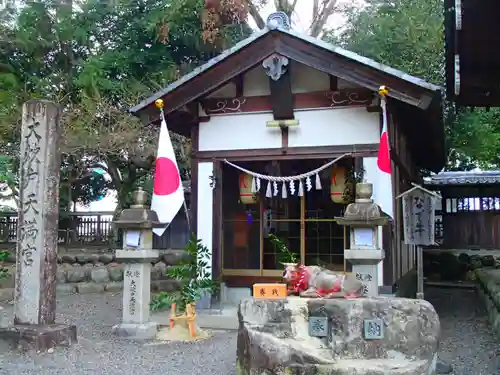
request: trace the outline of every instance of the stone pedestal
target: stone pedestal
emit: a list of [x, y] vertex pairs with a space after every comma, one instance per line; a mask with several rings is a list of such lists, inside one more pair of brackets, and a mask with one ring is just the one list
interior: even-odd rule
[[16, 348], [44, 350], [57, 345], [66, 345], [76, 342], [76, 327], [56, 324], [55, 320], [56, 300], [56, 282], [59, 205], [59, 178], [60, 166], [59, 137], [60, 131], [59, 126], [60, 108], [54, 103], [42, 100], [32, 100], [23, 105], [23, 123], [21, 137], [20, 179], [19, 183], [20, 197], [20, 205], [18, 217], [17, 252], [15, 291], [14, 326], [0, 328], [0, 337], [14, 341]]
[[160, 251], [152, 249], [153, 228], [161, 227], [165, 224], [159, 223], [157, 213], [143, 207], [146, 199], [145, 191], [139, 190], [133, 193], [135, 204], [129, 209], [124, 210], [121, 214], [119, 219], [114, 222], [114, 226], [123, 230], [123, 249], [116, 251], [116, 259], [124, 263], [123, 303], [122, 322], [111, 329], [118, 336], [133, 339], [152, 339], [157, 335], [158, 324], [150, 321], [150, 308], [151, 262], [157, 260]]
[[352, 272], [356, 277], [359, 280], [363, 282], [364, 287], [363, 296], [379, 296], [378, 278], [379, 279], [378, 265], [384, 258], [384, 251], [380, 249], [374, 250], [365, 250], [355, 249], [353, 250], [344, 250], [344, 256], [345, 260], [352, 264]]
[[339, 224], [350, 227], [350, 248], [344, 250], [344, 259], [353, 265], [352, 272], [363, 284], [363, 295], [369, 297], [374, 297], [379, 295], [379, 274], [378, 265], [384, 258], [384, 251], [381, 247], [381, 242], [379, 236], [379, 227], [386, 224], [388, 219], [381, 216], [379, 206], [372, 201], [371, 197], [373, 189], [371, 184], [367, 183], [358, 183], [356, 186], [356, 201], [347, 206], [344, 217], [335, 219]]

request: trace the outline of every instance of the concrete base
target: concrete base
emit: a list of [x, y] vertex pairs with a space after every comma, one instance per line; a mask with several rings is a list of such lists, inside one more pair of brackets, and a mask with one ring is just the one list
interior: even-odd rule
[[112, 327], [112, 332], [116, 335], [122, 338], [137, 340], [145, 340], [154, 339], [158, 331], [158, 324], [155, 322], [150, 322], [141, 324], [135, 323], [123, 323], [116, 325]]
[[69, 346], [72, 344], [77, 342], [77, 335], [76, 326], [72, 325], [52, 324], [54, 325], [21, 325], [20, 324], [7, 327], [0, 327], [0, 338], [10, 342], [17, 348], [23, 350], [28, 350], [45, 351], [56, 346]]

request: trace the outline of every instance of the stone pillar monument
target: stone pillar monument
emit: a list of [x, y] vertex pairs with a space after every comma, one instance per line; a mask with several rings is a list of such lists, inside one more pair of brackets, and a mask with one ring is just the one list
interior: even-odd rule
[[378, 296], [378, 265], [384, 258], [384, 251], [381, 244], [378, 227], [387, 224], [388, 218], [381, 216], [379, 207], [371, 198], [373, 190], [372, 184], [368, 183], [358, 183], [356, 186], [356, 196], [355, 203], [348, 204], [343, 218], [337, 218], [336, 220], [339, 224], [349, 226], [350, 228], [350, 249], [345, 249], [343, 257], [353, 265], [352, 273], [363, 283], [364, 288], [363, 292], [364, 296]]
[[0, 337], [14, 339], [20, 347], [44, 350], [59, 344], [70, 344], [76, 341], [76, 327], [55, 324], [56, 295], [56, 263], [58, 239], [60, 160], [59, 141], [59, 128], [60, 108], [53, 102], [41, 100], [33, 100], [25, 103], [23, 107], [20, 159], [20, 205], [18, 215], [17, 252], [14, 326], [0, 329]]
[[150, 294], [152, 261], [158, 260], [159, 250], [152, 250], [153, 238], [152, 228], [162, 227], [166, 225], [159, 222], [155, 211], [145, 208], [146, 192], [139, 188], [133, 195], [134, 204], [128, 209], [123, 210], [119, 218], [114, 221], [114, 226], [123, 230], [123, 249], [116, 250], [116, 259], [125, 263], [124, 276], [124, 281], [122, 322], [111, 329], [117, 336], [133, 339], [151, 339], [156, 336], [158, 324], [150, 321]]

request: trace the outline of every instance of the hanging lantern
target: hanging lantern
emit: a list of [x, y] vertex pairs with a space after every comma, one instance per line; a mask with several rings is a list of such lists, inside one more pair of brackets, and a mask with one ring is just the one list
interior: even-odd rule
[[332, 170], [332, 175], [331, 179], [330, 192], [331, 198], [334, 203], [343, 204], [348, 203], [349, 198], [346, 193], [346, 189], [350, 187], [346, 185], [347, 181], [347, 169], [343, 167], [334, 167]]
[[244, 173], [240, 173], [239, 180], [240, 200], [242, 204], [255, 204], [258, 200], [256, 194], [252, 192], [252, 183], [253, 177], [249, 174]]

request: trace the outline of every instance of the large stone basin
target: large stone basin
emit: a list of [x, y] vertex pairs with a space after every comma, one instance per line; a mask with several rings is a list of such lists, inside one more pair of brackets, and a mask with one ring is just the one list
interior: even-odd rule
[[[375, 298], [345, 299], [310, 299], [291, 297], [283, 300], [260, 300], [251, 298], [243, 300], [239, 307], [239, 326], [237, 350], [237, 375], [244, 375], [376, 375], [425, 375], [434, 374], [437, 355], [440, 327], [438, 315], [431, 304], [424, 300], [380, 297]], [[326, 316], [329, 323], [327, 337], [312, 337], [309, 333], [309, 317]], [[364, 331], [364, 319], [381, 319], [384, 323], [383, 339], [366, 339]]]

